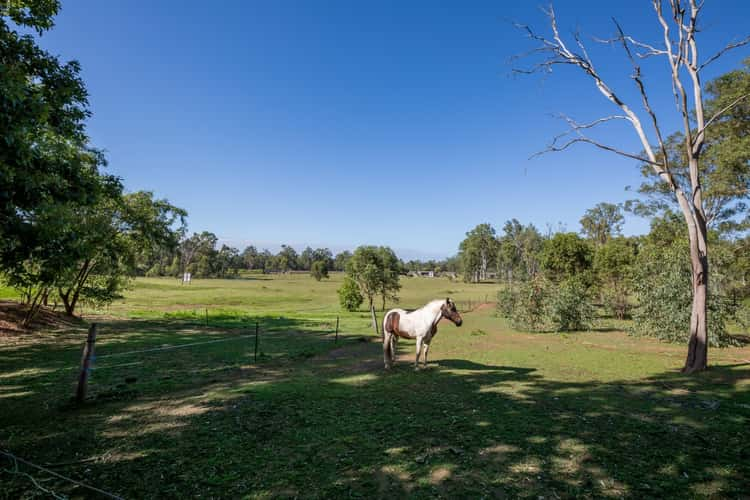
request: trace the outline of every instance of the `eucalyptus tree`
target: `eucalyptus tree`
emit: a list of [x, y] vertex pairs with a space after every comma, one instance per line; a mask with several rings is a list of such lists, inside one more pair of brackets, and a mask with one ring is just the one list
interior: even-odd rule
[[478, 282], [486, 279], [488, 270], [490, 264], [495, 262], [498, 249], [498, 243], [495, 229], [488, 223], [478, 224], [474, 229], [466, 233], [466, 237], [460, 244], [459, 250], [464, 272], [464, 279], [467, 281]]
[[[523, 73], [550, 72], [562, 66], [574, 67], [589, 78], [599, 92], [618, 112], [583, 124], [568, 116], [562, 116], [569, 126], [569, 132], [557, 136], [543, 152], [562, 151], [575, 144], [585, 143], [645, 164], [674, 197], [687, 227], [691, 269], [692, 293], [688, 350], [683, 371], [689, 373], [705, 369], [707, 365], [707, 304], [709, 277], [708, 240], [709, 213], [705, 202], [704, 191], [706, 172], [702, 164], [708, 134], [721, 123], [722, 117], [745, 101], [749, 93], [742, 93], [731, 99], [722, 107], [709, 110], [704, 101], [704, 89], [701, 82], [703, 70], [729, 51], [746, 46], [750, 41], [750, 37], [729, 44], [708, 58], [702, 58], [697, 36], [700, 31], [699, 19], [704, 3], [697, 0], [668, 0], [652, 0], [653, 12], [660, 28], [661, 43], [646, 43], [627, 34], [618, 22], [614, 20], [616, 37], [602, 42], [620, 46], [631, 67], [631, 79], [640, 98], [641, 112], [637, 111], [622, 93], [604, 79], [589, 54], [579, 33], [574, 33], [570, 41], [561, 36], [554, 10], [550, 7], [546, 12], [550, 25], [550, 34], [545, 36], [524, 25], [518, 26], [537, 45], [529, 57], [540, 57], [528, 68], [515, 70]], [[684, 162], [674, 164], [667, 136], [662, 130], [661, 121], [651, 103], [639, 61], [645, 58], [662, 58], [668, 72], [661, 86], [673, 92], [681, 128], [678, 139], [684, 152]], [[638, 138], [636, 151], [631, 151], [599, 141], [587, 134], [593, 128], [614, 121], [622, 121], [630, 125]], [[685, 166], [685, 182], [679, 181], [677, 169], [681, 165]]]
[[587, 210], [580, 220], [581, 228], [581, 232], [589, 239], [593, 241], [598, 245], [604, 245], [614, 236], [620, 235], [624, 219], [622, 209], [619, 205], [603, 202]]

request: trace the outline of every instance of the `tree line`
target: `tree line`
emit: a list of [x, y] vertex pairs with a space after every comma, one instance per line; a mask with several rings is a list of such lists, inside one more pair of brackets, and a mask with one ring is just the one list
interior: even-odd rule
[[334, 255], [330, 249], [306, 247], [302, 252], [297, 252], [291, 245], [282, 245], [279, 251], [275, 254], [266, 249], [259, 251], [255, 246], [251, 245], [242, 250], [223, 244], [219, 248], [217, 236], [211, 232], [205, 231], [182, 239], [177, 246], [162, 248], [160, 252], [146, 255], [138, 264], [137, 274], [144, 276], [169, 276], [178, 277], [187, 272], [197, 278], [230, 278], [239, 276], [241, 271], [260, 271], [264, 273], [284, 273], [294, 271], [310, 272], [315, 279], [327, 278], [330, 271], [344, 271], [352, 253], [346, 250]]

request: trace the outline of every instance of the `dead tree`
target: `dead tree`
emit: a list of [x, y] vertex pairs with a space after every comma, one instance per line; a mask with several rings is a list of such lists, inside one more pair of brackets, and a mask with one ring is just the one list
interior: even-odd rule
[[[750, 44], [750, 37], [729, 44], [701, 63], [696, 37], [699, 15], [704, 3], [693, 0], [651, 0], [654, 12], [662, 31], [660, 44], [649, 44], [627, 36], [615, 19], [616, 38], [596, 41], [621, 45], [633, 69], [631, 77], [640, 93], [642, 110], [637, 114], [598, 73], [578, 33], [573, 34], [573, 44], [568, 44], [560, 34], [552, 7], [545, 11], [550, 21], [551, 37], [539, 35], [528, 26], [517, 25], [531, 39], [539, 45], [525, 56], [539, 55], [543, 59], [529, 68], [513, 70], [520, 73], [551, 72], [556, 65], [569, 65], [577, 68], [590, 78], [600, 93], [621, 111], [617, 114], [605, 117], [586, 123], [580, 123], [569, 117], [562, 116], [569, 126], [569, 131], [556, 137], [546, 149], [538, 154], [564, 150], [577, 143], [587, 143], [607, 151], [650, 165], [661, 180], [668, 185], [676, 198], [688, 228], [692, 275], [692, 304], [688, 353], [682, 372], [690, 373], [705, 369], [707, 365], [707, 304], [709, 276], [707, 233], [707, 219], [703, 201], [700, 164], [706, 130], [721, 116], [749, 96], [744, 94], [709, 118], [705, 117], [701, 81], [701, 71], [728, 51]], [[650, 103], [638, 60], [652, 57], [663, 57], [668, 68], [677, 110], [681, 118], [689, 173], [689, 187], [680, 186], [673, 174], [662, 131], [656, 114]], [[587, 135], [588, 130], [614, 120], [622, 120], [629, 123], [637, 134], [643, 153], [628, 152], [596, 140]], [[650, 131], [644, 127], [642, 117], [650, 124]]]

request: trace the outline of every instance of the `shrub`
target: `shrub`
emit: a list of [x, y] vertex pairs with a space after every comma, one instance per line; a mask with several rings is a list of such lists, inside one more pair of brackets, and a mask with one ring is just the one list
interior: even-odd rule
[[311, 265], [310, 273], [312, 277], [318, 281], [321, 281], [321, 279], [329, 277], [328, 270], [324, 261], [314, 261]]
[[586, 330], [591, 328], [595, 317], [595, 313], [588, 288], [582, 280], [577, 278], [570, 278], [559, 284], [549, 296], [547, 311], [548, 322], [555, 331], [567, 331]]
[[[665, 341], [683, 343], [688, 341], [692, 301], [691, 270], [687, 245], [684, 241], [678, 240], [670, 245], [661, 247], [649, 246], [640, 252], [635, 273], [634, 286], [638, 304], [633, 314], [632, 334], [655, 337]], [[710, 346], [719, 347], [737, 343], [727, 332], [726, 325], [728, 320], [735, 318], [737, 311], [737, 304], [709, 290], [708, 305], [708, 340]]]
[[509, 320], [513, 328], [524, 331], [558, 331], [585, 330], [591, 326], [594, 316], [594, 310], [588, 289], [583, 280], [572, 278], [556, 284], [540, 277], [536, 277], [513, 288], [509, 287], [498, 292], [497, 310], [499, 315]]
[[342, 308], [348, 311], [356, 311], [361, 305], [364, 299], [359, 290], [357, 283], [353, 280], [347, 277], [344, 282], [341, 288], [338, 289], [339, 300]]

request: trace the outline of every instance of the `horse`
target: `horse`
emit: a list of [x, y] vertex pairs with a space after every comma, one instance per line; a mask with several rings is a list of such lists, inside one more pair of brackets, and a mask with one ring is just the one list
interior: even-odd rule
[[446, 318], [454, 323], [459, 328], [462, 323], [462, 319], [456, 308], [455, 304], [449, 297], [444, 300], [440, 299], [431, 301], [421, 308], [411, 312], [401, 309], [392, 309], [387, 312], [383, 321], [383, 345], [385, 369], [389, 369], [395, 358], [395, 351], [397, 338], [416, 339], [416, 352], [415, 369], [418, 369], [421, 352], [424, 347], [424, 366], [426, 367], [429, 348], [431, 341], [437, 333], [437, 325], [442, 318]]

